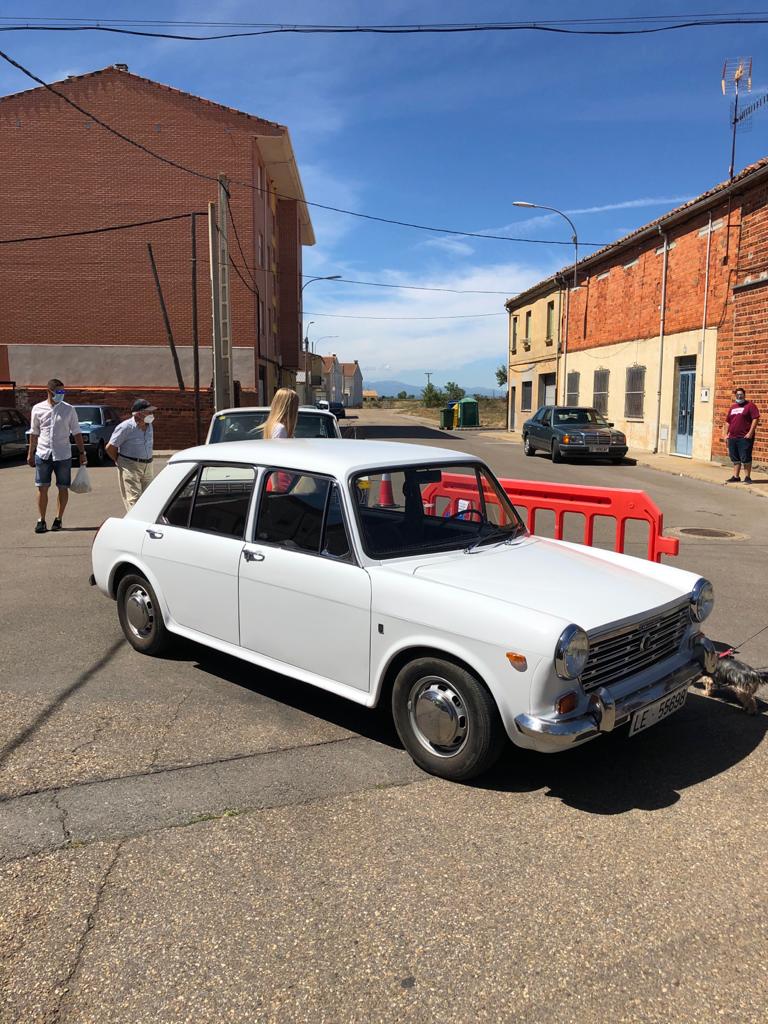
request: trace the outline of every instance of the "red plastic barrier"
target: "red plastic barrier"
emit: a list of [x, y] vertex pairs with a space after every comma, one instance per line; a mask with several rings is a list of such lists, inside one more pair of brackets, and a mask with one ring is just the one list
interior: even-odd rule
[[[526, 509], [528, 530], [535, 535], [537, 511], [550, 510], [555, 516], [555, 539], [562, 539], [564, 518], [567, 513], [581, 514], [584, 518], [583, 544], [593, 545], [595, 517], [600, 516], [614, 519], [616, 524], [614, 550], [624, 552], [627, 522], [635, 519], [649, 524], [648, 559], [660, 563], [662, 554], [676, 556], [679, 551], [679, 539], [663, 536], [663, 513], [644, 491], [533, 482], [525, 480], [501, 479], [500, 483], [513, 504]], [[443, 473], [442, 482], [429, 485], [423, 492], [424, 507], [433, 506], [439, 498], [446, 499], [448, 503], [442, 514], [458, 514], [467, 506], [458, 504], [477, 499], [477, 485], [473, 478], [457, 474]], [[486, 502], [498, 504], [493, 493], [485, 490]]]

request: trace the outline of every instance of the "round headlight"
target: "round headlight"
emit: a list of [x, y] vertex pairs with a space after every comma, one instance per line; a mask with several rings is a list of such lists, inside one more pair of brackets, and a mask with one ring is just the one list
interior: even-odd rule
[[690, 605], [691, 615], [694, 620], [698, 622], [703, 622], [710, 614], [713, 608], [714, 602], [714, 594], [713, 587], [710, 581], [702, 578], [697, 581], [692, 590], [690, 598]]
[[573, 624], [565, 627], [558, 640], [555, 652], [555, 666], [558, 676], [565, 679], [573, 679], [578, 677], [585, 668], [589, 655], [589, 641], [585, 631]]

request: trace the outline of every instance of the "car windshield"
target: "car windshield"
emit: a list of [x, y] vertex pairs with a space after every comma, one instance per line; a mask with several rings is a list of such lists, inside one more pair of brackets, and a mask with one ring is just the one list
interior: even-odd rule
[[[217, 443], [230, 441], [263, 439], [262, 427], [268, 416], [268, 410], [221, 414], [215, 417], [209, 443]], [[295, 433], [296, 438], [325, 438], [337, 436], [334, 427], [334, 420], [325, 415], [310, 411], [299, 410]]]
[[93, 406], [75, 406], [74, 408], [80, 423], [101, 424], [101, 411], [99, 407]]
[[590, 408], [563, 408], [555, 411], [554, 421], [557, 425], [572, 426], [609, 426], [608, 421], [597, 410]]
[[526, 528], [509, 499], [489, 470], [481, 464], [430, 463], [418, 466], [370, 472], [352, 477], [351, 488], [358, 515], [363, 546], [370, 558], [385, 559], [471, 548], [484, 544], [500, 543], [525, 534]]

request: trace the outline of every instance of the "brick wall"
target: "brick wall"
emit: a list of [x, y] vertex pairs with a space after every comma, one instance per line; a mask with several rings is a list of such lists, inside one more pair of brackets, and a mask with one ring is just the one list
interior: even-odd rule
[[[179, 449], [195, 445], [195, 427], [194, 396], [192, 392], [180, 392], [174, 389], [142, 390], [141, 395], [130, 389], [94, 389], [67, 389], [66, 401], [73, 405], [88, 404], [109, 405], [116, 409], [122, 418], [126, 418], [136, 397], [143, 397], [157, 406], [154, 424], [154, 443], [156, 450]], [[16, 391], [16, 407], [28, 414], [34, 404], [45, 399], [47, 394], [46, 389], [18, 387]], [[200, 410], [202, 441], [204, 441], [214, 408], [213, 393], [211, 389], [200, 389]], [[255, 392], [251, 390], [241, 390], [240, 405], [258, 405]]]
[[[173, 331], [178, 344], [192, 344], [190, 223], [188, 219], [118, 232], [2, 246], [0, 250], [0, 272], [3, 282], [3, 314], [0, 320], [0, 350], [15, 343], [126, 344], [165, 344], [165, 331], [147, 254], [147, 241], [152, 244]], [[3, 196], [3, 237], [48, 234], [204, 210], [217, 194], [216, 184], [181, 172], [133, 149], [41, 88], [0, 100], [0, 143], [5, 157], [0, 163], [0, 192]], [[258, 184], [259, 167], [253, 141], [256, 134], [281, 134], [280, 126], [258, 121], [112, 69], [60, 85], [78, 103], [158, 153], [214, 177], [221, 171], [233, 179]], [[232, 185], [231, 208], [245, 256], [252, 269], [257, 265], [257, 237], [271, 238], [276, 228], [271, 204], [252, 189]], [[230, 276], [233, 345], [256, 347], [257, 298], [233, 271]], [[207, 217], [197, 222], [198, 316], [201, 341], [210, 340], [211, 326]], [[265, 269], [253, 269], [257, 285], [267, 308], [276, 296], [275, 277]], [[230, 230], [233, 257], [242, 269], [243, 257]], [[242, 381], [250, 389], [255, 381]]]

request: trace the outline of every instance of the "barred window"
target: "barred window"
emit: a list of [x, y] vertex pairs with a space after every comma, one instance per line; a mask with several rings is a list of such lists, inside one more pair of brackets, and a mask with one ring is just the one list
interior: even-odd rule
[[547, 303], [546, 318], [546, 340], [549, 341], [553, 340], [554, 332], [555, 304], [553, 300]]
[[525, 335], [524, 340], [526, 343], [530, 343], [531, 337], [531, 325], [532, 315], [531, 311], [527, 311], [525, 315]]
[[512, 317], [512, 327], [511, 350], [513, 354], [517, 352], [518, 330], [518, 325], [519, 317], [516, 315]]
[[578, 405], [579, 399], [579, 395], [580, 373], [576, 371], [572, 371], [567, 374], [567, 384], [566, 405]]
[[643, 419], [644, 413], [645, 375], [647, 367], [636, 365], [627, 368], [626, 375], [625, 410], [625, 417], [631, 419]]
[[532, 407], [532, 381], [522, 382], [521, 411], [530, 411]]
[[610, 371], [606, 369], [599, 369], [594, 371], [593, 398], [593, 405], [596, 410], [603, 415], [607, 417], [608, 409], [609, 375]]

